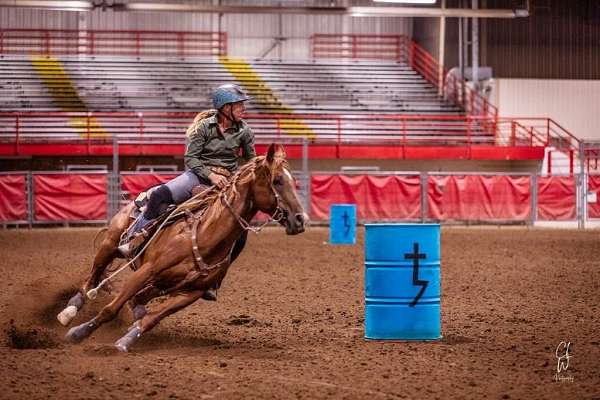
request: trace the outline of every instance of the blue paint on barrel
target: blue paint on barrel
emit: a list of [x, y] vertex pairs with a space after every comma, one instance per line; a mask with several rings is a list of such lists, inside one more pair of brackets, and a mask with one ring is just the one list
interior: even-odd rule
[[441, 338], [440, 287], [440, 224], [365, 224], [365, 338], [372, 339], [431, 340]]
[[334, 204], [330, 206], [330, 244], [356, 244], [356, 204]]

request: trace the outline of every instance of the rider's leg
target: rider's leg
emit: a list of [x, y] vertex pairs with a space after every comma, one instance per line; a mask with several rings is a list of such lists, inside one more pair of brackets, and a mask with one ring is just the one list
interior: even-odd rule
[[159, 216], [161, 211], [165, 205], [173, 204], [173, 196], [169, 188], [165, 183], [151, 192], [145, 212], [137, 218], [133, 225], [128, 232], [127, 243], [119, 247], [118, 249], [125, 257], [131, 257], [139, 245], [145, 240], [144, 236], [139, 234], [151, 221]]
[[240, 237], [234, 244], [231, 256], [231, 263], [233, 263], [238, 257], [240, 255], [246, 244], [247, 239], [248, 235], [248, 231], [243, 231]]
[[[245, 246], [247, 239], [248, 233], [247, 231], [243, 231], [240, 237], [234, 244], [231, 255], [231, 264], [235, 261], [241, 253]], [[216, 301], [217, 297], [217, 290], [221, 287], [222, 279], [217, 281], [203, 294], [202, 299], [210, 301]]]

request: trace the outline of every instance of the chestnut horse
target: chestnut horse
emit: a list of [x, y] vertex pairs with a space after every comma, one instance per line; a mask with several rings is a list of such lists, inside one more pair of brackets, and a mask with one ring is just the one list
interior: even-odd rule
[[[119, 293], [91, 320], [70, 329], [66, 335], [66, 340], [76, 343], [85, 339], [103, 324], [115, 318], [122, 307], [129, 301], [132, 307], [135, 321], [128, 333], [115, 343], [119, 350], [126, 351], [145, 332], [149, 331], [165, 317], [195, 302], [214, 282], [222, 280], [228, 270], [233, 245], [245, 230], [259, 231], [248, 224], [259, 210], [266, 213], [285, 227], [288, 235], [302, 234], [307, 217], [297, 194], [295, 180], [291, 175], [282, 146], [271, 144], [266, 155], [257, 157], [241, 167], [222, 190], [214, 188], [200, 198], [196, 196], [177, 207], [176, 211], [184, 210], [185, 216], [158, 232], [141, 255], [140, 267], [129, 276]], [[86, 293], [96, 288], [106, 268], [118, 254], [117, 249], [120, 236], [130, 223], [129, 214], [134, 206], [129, 205], [112, 219], [108, 229], [108, 233], [95, 257], [91, 273], [80, 292], [71, 299], [66, 309], [58, 316], [62, 324], [68, 324], [83, 305]], [[145, 304], [157, 296], [167, 296], [166, 300], [146, 311]], [[65, 318], [66, 310], [73, 311]]]

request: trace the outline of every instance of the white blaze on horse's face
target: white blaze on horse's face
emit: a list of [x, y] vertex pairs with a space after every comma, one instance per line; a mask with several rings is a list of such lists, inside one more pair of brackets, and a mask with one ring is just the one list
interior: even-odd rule
[[306, 220], [304, 211], [296, 190], [295, 180], [290, 172], [287, 168], [282, 167], [282, 172], [280, 176], [276, 176], [273, 183], [274, 188], [279, 197], [279, 206], [282, 210], [284, 215], [281, 222], [286, 228], [286, 233], [291, 235], [301, 233], [304, 231], [304, 224]]

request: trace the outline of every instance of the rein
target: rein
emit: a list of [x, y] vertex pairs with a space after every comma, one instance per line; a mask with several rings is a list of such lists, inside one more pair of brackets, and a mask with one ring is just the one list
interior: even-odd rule
[[280, 206], [280, 197], [271, 185], [271, 189], [277, 200], [277, 205], [275, 211], [269, 217], [266, 221], [257, 227], [254, 227], [240, 215], [236, 213], [231, 204], [227, 199], [223, 191], [219, 196], [221, 200], [226, 206], [231, 213], [235, 218], [239, 225], [246, 231], [250, 231], [257, 234], [271, 221], [280, 222], [284, 217], [284, 213]]

